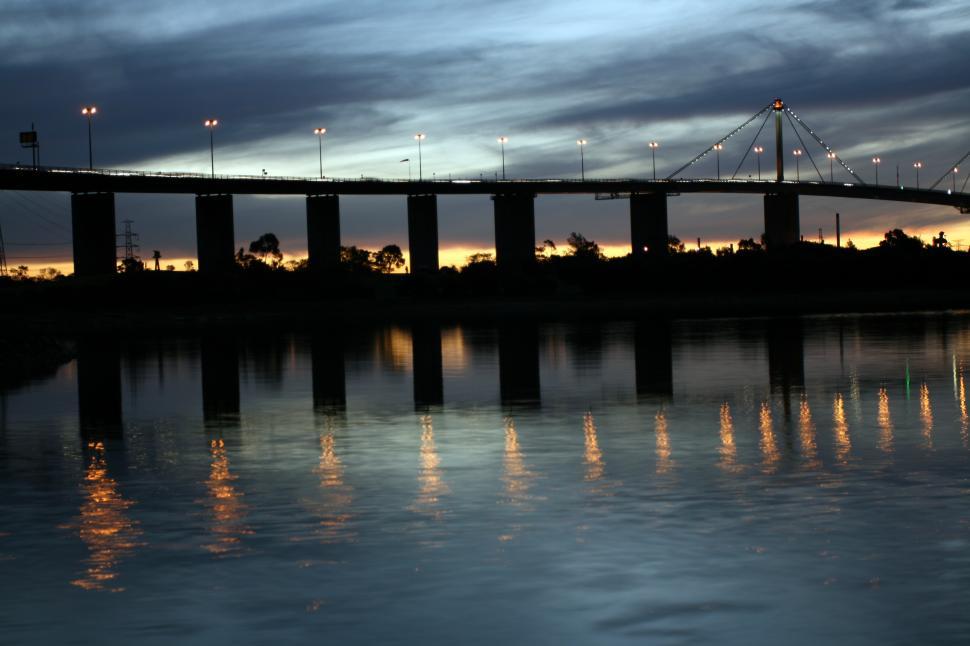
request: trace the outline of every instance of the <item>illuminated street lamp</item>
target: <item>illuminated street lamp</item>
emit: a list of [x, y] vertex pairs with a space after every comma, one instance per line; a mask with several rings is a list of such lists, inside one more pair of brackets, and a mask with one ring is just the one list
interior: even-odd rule
[[322, 180], [324, 176], [323, 173], [322, 150], [322, 143], [323, 135], [327, 132], [326, 128], [316, 128], [312, 131], [318, 136], [319, 152], [319, 165], [320, 177]]
[[959, 167], [954, 167], [952, 170], [952, 175], [953, 187], [952, 191], [955, 195], [956, 191], [955, 185], [956, 183], [956, 178], [957, 174], [959, 171]]
[[209, 129], [210, 135], [210, 152], [211, 174], [214, 178], [214, 129], [219, 123], [217, 119], [206, 119], [204, 122], [204, 126]]
[[510, 139], [506, 136], [500, 136], [497, 140], [499, 144], [500, 142], [502, 161], [502, 179], [505, 180], [506, 178], [505, 155], [505, 145]]
[[584, 139], [577, 140], [577, 144], [579, 147], [581, 158], [581, 177], [582, 181], [585, 181], [584, 158], [584, 147], [588, 142]]
[[418, 133], [414, 135], [414, 139], [418, 142], [419, 162], [419, 181], [422, 181], [423, 177], [423, 164], [421, 148], [421, 143], [427, 136], [423, 133]]
[[830, 162], [830, 183], [834, 182], [834, 178], [833, 163], [837, 156], [833, 151], [829, 151], [826, 155]]
[[96, 106], [83, 106], [80, 113], [87, 118], [88, 130], [89, 156], [89, 169], [93, 169], [93, 159], [92, 136], [92, 117], [96, 114], [98, 110]]
[[660, 143], [656, 141], [652, 141], [648, 144], [652, 154], [653, 176], [653, 180], [656, 180], [656, 166], [655, 153], [656, 149], [660, 147]]
[[800, 149], [794, 149], [793, 152], [796, 162], [796, 181], [800, 181], [799, 162], [801, 155], [802, 157], [803, 151]]
[[871, 159], [875, 169], [875, 185], [879, 185], [878, 173], [879, 167], [881, 163], [881, 157], [875, 156]]
[[763, 154], [764, 150], [763, 146], [754, 146], [753, 150], [756, 154], [757, 158], [758, 174], [758, 180], [761, 181], [761, 155]]
[[913, 166], [916, 170], [916, 187], [918, 191], [920, 187], [919, 174], [920, 169], [923, 167], [923, 163], [920, 161], [913, 162]]
[[720, 165], [719, 160], [720, 152], [723, 148], [723, 144], [718, 143], [713, 146], [713, 148], [716, 152], [716, 161], [717, 175], [717, 179], [720, 180]]

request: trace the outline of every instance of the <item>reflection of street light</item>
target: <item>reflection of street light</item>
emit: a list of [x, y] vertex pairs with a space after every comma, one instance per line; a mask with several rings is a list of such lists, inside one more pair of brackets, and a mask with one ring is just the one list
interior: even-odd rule
[[753, 149], [757, 156], [758, 176], [758, 180], [761, 181], [761, 155], [764, 151], [763, 147], [759, 145], [754, 147]]
[[505, 157], [505, 153], [504, 151], [505, 145], [510, 139], [506, 136], [500, 136], [497, 140], [500, 144], [501, 148], [502, 164], [502, 179], [505, 180], [506, 178]]
[[577, 145], [579, 146], [581, 157], [581, 177], [582, 181], [585, 181], [584, 160], [584, 147], [588, 142], [584, 139], [577, 140]]
[[920, 187], [919, 172], [923, 165], [921, 161], [917, 161], [912, 165], [916, 170], [916, 187], [918, 191]]
[[214, 139], [213, 135], [214, 129], [218, 124], [218, 119], [206, 119], [204, 122], [204, 126], [208, 128], [210, 132], [210, 153], [211, 173], [214, 178]]
[[881, 163], [881, 158], [877, 156], [872, 157], [872, 162], [875, 168], [875, 185], [879, 186], [878, 174], [879, 166]]
[[800, 181], [799, 164], [800, 157], [802, 156], [803, 152], [801, 149], [793, 149], [793, 155], [795, 156], [796, 164], [796, 181]]
[[93, 169], [93, 160], [92, 137], [92, 118], [97, 112], [97, 106], [86, 106], [81, 108], [81, 114], [87, 117], [88, 129], [89, 157], [89, 169]]
[[656, 180], [656, 170], [655, 153], [656, 149], [660, 147], [660, 143], [656, 141], [652, 141], [648, 144], [652, 154], [653, 176], [653, 180]]
[[723, 144], [718, 143], [713, 146], [713, 148], [716, 152], [717, 179], [720, 180], [720, 167], [719, 160], [720, 152], [723, 148]]
[[323, 135], [327, 132], [326, 128], [316, 128], [312, 131], [318, 136], [319, 150], [319, 163], [320, 177], [322, 180], [324, 176], [323, 174], [322, 151], [322, 141]]
[[422, 181], [423, 177], [423, 164], [421, 148], [421, 143], [427, 136], [423, 133], [418, 133], [414, 135], [414, 139], [418, 142], [419, 160], [419, 181]]
[[829, 151], [826, 155], [830, 162], [830, 183], [834, 182], [834, 178], [833, 163], [836, 156], [835, 152]]

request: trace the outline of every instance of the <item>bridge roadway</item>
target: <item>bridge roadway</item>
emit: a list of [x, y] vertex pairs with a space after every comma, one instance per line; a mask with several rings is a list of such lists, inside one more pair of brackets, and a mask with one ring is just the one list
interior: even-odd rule
[[71, 192], [74, 270], [78, 276], [108, 274], [116, 272], [115, 193], [195, 194], [197, 244], [199, 270], [208, 273], [230, 272], [234, 266], [233, 194], [306, 195], [308, 264], [313, 271], [333, 269], [340, 261], [340, 195], [398, 195], [407, 197], [408, 241], [411, 273], [434, 272], [438, 270], [438, 195], [490, 195], [494, 206], [496, 263], [501, 269], [526, 270], [535, 262], [535, 196], [571, 194], [630, 198], [631, 251], [636, 257], [667, 254], [668, 230], [667, 197], [672, 194], [699, 193], [764, 194], [764, 238], [769, 251], [782, 250], [800, 241], [799, 199], [802, 195], [884, 200], [950, 206], [970, 213], [970, 193], [859, 184], [800, 181], [681, 179], [673, 180], [615, 179], [526, 179], [504, 180], [465, 179], [426, 181], [383, 180], [374, 178], [346, 179], [318, 179], [283, 177], [214, 176], [197, 174], [0, 166], [0, 190]]
[[512, 179], [508, 180], [464, 179], [417, 181], [370, 178], [317, 178], [258, 176], [235, 176], [114, 170], [93, 170], [70, 168], [34, 168], [19, 166], [0, 166], [0, 190], [53, 191], [80, 193], [109, 193], [302, 195], [524, 195], [589, 194], [626, 196], [631, 193], [722, 193], [799, 195], [865, 199], [943, 205], [965, 210], [970, 209], [970, 193], [952, 193], [948, 190], [932, 190], [880, 185], [811, 181], [684, 179], [667, 180], [627, 179]]

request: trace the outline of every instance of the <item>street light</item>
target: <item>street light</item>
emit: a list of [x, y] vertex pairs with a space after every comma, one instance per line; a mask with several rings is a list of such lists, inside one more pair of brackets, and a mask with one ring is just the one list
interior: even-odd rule
[[723, 148], [723, 144], [717, 142], [713, 147], [716, 152], [716, 156], [717, 164], [716, 162], [717, 172], [717, 179], [720, 180], [720, 167], [719, 160], [720, 152]]
[[326, 128], [314, 128], [313, 133], [318, 136], [319, 152], [319, 164], [320, 178], [323, 179], [324, 177], [323, 173], [322, 150], [322, 143], [323, 135], [327, 132]]
[[83, 106], [80, 113], [87, 118], [88, 130], [89, 156], [89, 169], [93, 171], [93, 159], [92, 136], [92, 117], [97, 113], [97, 106]]
[[920, 187], [919, 172], [923, 165], [922, 161], [917, 161], [913, 163], [913, 166], [916, 170], [916, 187], [918, 191]]
[[875, 185], [879, 186], [878, 173], [879, 166], [881, 163], [881, 158], [877, 156], [872, 157], [872, 162], [875, 168]]
[[502, 161], [502, 179], [505, 180], [506, 179], [505, 156], [505, 145], [510, 139], [506, 136], [500, 136], [497, 140], [499, 144], [500, 142]]
[[655, 153], [656, 149], [660, 147], [660, 143], [656, 141], [652, 141], [648, 144], [652, 154], [653, 176], [653, 180], [656, 180], [656, 166]]
[[581, 157], [581, 177], [582, 181], [585, 181], [584, 158], [584, 147], [588, 142], [584, 139], [577, 140], [577, 145], [579, 146]]
[[421, 148], [421, 143], [426, 137], [425, 133], [418, 133], [414, 135], [414, 139], [418, 142], [419, 160], [419, 181], [422, 181], [423, 175], [423, 164]]
[[955, 187], [957, 174], [959, 171], [959, 167], [954, 167], [952, 171], [952, 175], [953, 187], [952, 191], [955, 195], [956, 191]]
[[217, 119], [206, 119], [204, 122], [204, 126], [209, 129], [210, 135], [210, 152], [211, 174], [214, 178], [214, 140], [213, 133], [215, 128], [219, 123]]
[[830, 151], [826, 155], [830, 162], [830, 183], [834, 182], [834, 178], [833, 163], [837, 156], [834, 152]]
[[758, 180], [761, 181], [761, 155], [764, 151], [764, 147], [759, 145], [754, 147], [753, 149], [757, 156], [758, 176]]
[[793, 152], [796, 162], [796, 181], [800, 181], [799, 162], [801, 155], [802, 157], [803, 151], [800, 149], [794, 149]]

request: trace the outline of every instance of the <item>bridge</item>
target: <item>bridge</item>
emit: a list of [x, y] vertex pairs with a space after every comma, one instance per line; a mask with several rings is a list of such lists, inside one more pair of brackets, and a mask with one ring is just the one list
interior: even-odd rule
[[[490, 195], [494, 203], [496, 262], [501, 268], [524, 269], [534, 261], [535, 233], [534, 199], [540, 195], [587, 194], [602, 199], [630, 199], [631, 250], [635, 256], [655, 256], [667, 253], [667, 196], [687, 193], [764, 194], [765, 243], [770, 250], [780, 250], [799, 242], [799, 199], [801, 195], [880, 200], [949, 206], [970, 214], [970, 194], [961, 191], [937, 189], [949, 171], [928, 188], [867, 184], [779, 98], [775, 100], [664, 179], [456, 179], [428, 181], [249, 176], [21, 166], [0, 166], [0, 190], [71, 192], [74, 271], [79, 276], [115, 273], [115, 193], [195, 194], [199, 271], [211, 273], [230, 271], [234, 264], [233, 194], [306, 195], [309, 266], [313, 270], [327, 270], [340, 262], [340, 195], [399, 195], [407, 197], [408, 237], [412, 273], [438, 270], [437, 195]], [[771, 116], [775, 122], [775, 179], [737, 179], [737, 174], [753, 149], [759, 156], [765, 149], [754, 145]], [[793, 152], [808, 156], [818, 180], [785, 179], [783, 127], [786, 118], [802, 146]], [[720, 177], [720, 154], [723, 144], [764, 115], [764, 120], [730, 178]], [[688, 179], [676, 177], [713, 153], [717, 156], [717, 179]], [[830, 164], [829, 182], [825, 180], [797, 128], [801, 127], [823, 149]], [[834, 182], [834, 162], [854, 178], [852, 182]], [[950, 168], [970, 157], [970, 152]]]

